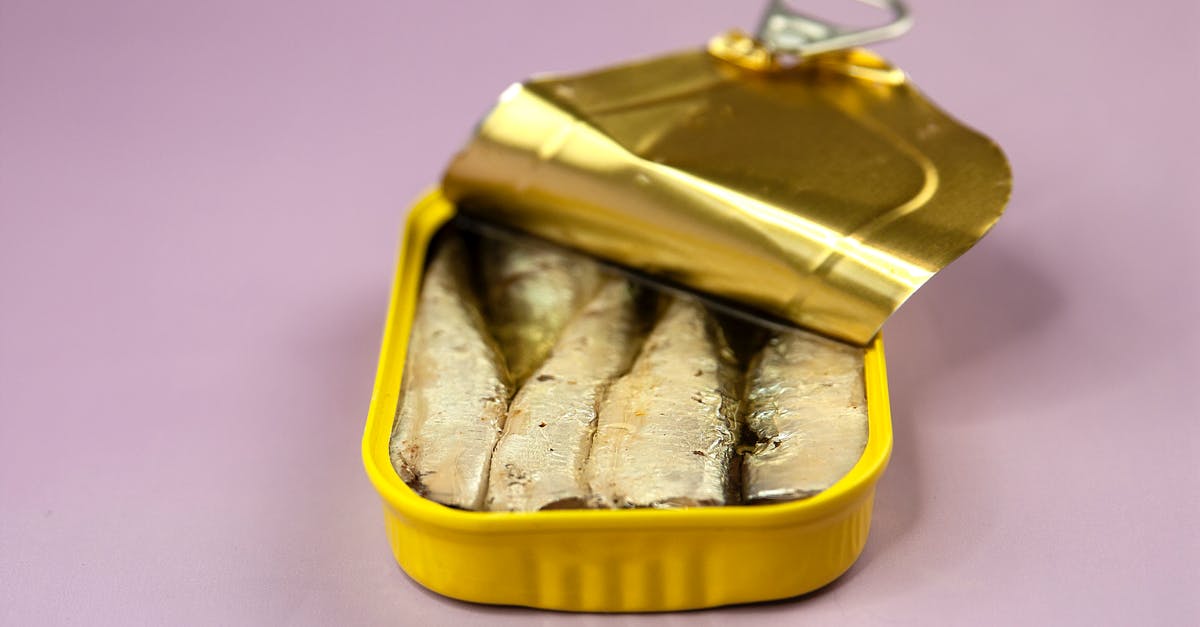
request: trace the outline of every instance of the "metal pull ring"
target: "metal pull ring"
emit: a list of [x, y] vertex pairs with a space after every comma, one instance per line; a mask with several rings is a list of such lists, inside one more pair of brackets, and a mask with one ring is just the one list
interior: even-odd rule
[[900, 36], [911, 28], [913, 21], [908, 8], [901, 0], [857, 0], [864, 3], [890, 11], [892, 20], [882, 26], [860, 29], [848, 29], [793, 11], [785, 0], [772, 0], [760, 23], [756, 38], [773, 55], [793, 55], [800, 58], [831, 51], [856, 47]]

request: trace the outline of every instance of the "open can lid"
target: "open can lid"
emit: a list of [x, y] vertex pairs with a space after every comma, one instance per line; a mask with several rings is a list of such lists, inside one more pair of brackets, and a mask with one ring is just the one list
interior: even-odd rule
[[888, 318], [916, 289], [978, 241], [999, 218], [1011, 192], [1011, 173], [1004, 155], [991, 140], [955, 121], [923, 98], [902, 72], [863, 49], [817, 54], [789, 67], [756, 68], [721, 55], [719, 46], [628, 64], [576, 76], [538, 78], [510, 87], [447, 169], [442, 186], [465, 214], [512, 227], [676, 284], [733, 302], [835, 338], [865, 346]]

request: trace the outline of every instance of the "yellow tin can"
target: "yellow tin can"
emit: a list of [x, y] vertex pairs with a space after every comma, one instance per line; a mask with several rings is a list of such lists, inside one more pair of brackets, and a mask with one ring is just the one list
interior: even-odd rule
[[437, 231], [455, 215], [455, 206], [434, 190], [413, 205], [405, 230], [362, 449], [368, 475], [383, 499], [388, 540], [398, 563], [415, 580], [433, 591], [461, 600], [562, 610], [615, 612], [680, 610], [785, 598], [809, 592], [833, 581], [854, 563], [866, 543], [876, 484], [888, 463], [892, 440], [882, 339], [876, 337], [866, 351], [864, 367], [869, 417], [869, 440], [859, 463], [831, 488], [807, 500], [779, 504], [682, 509], [564, 510], [523, 513], [461, 511], [425, 499], [408, 487], [394, 471], [387, 449], [396, 411], [409, 334], [428, 245]]
[[[935, 273], [970, 248], [1000, 217], [1012, 186], [1008, 164], [997, 146], [928, 103], [899, 69], [860, 49], [809, 54], [806, 48], [787, 61], [754, 40], [733, 34], [715, 39], [710, 47], [569, 77], [543, 77], [509, 88], [450, 166], [440, 187], [413, 205], [405, 229], [374, 391], [362, 446], [367, 473], [383, 499], [389, 541], [399, 565], [420, 584], [446, 596], [469, 601], [575, 611], [667, 611], [779, 599], [810, 592], [833, 581], [853, 564], [867, 540], [876, 485], [890, 457], [893, 441], [880, 327], [890, 314]], [[523, 513], [461, 511], [419, 497], [397, 474], [388, 455], [408, 341], [428, 246], [438, 231], [457, 215], [530, 234], [654, 279], [777, 321], [863, 347], [869, 435], [862, 457], [836, 485], [808, 499], [782, 503], [670, 509], [560, 510]]]

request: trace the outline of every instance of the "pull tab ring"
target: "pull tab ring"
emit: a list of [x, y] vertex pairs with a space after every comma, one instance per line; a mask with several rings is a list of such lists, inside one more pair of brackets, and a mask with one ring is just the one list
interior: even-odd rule
[[901, 0], [857, 0], [864, 3], [890, 11], [892, 20], [881, 26], [862, 29], [848, 29], [793, 11], [785, 0], [771, 0], [759, 26], [756, 38], [772, 55], [789, 55], [800, 58], [831, 51], [857, 47], [900, 36], [911, 28], [913, 21], [908, 8]]

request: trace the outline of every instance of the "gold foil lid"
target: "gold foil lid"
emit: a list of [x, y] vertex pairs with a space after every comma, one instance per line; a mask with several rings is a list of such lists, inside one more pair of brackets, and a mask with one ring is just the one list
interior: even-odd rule
[[680, 285], [743, 304], [807, 328], [857, 344], [867, 344], [891, 313], [938, 271], [971, 247], [997, 221], [1010, 194], [1011, 174], [1004, 155], [992, 141], [953, 120], [924, 99], [901, 72], [864, 50], [822, 54], [792, 67], [762, 71], [715, 56], [739, 42], [718, 39], [710, 52], [687, 52], [571, 77], [537, 79], [509, 88], [447, 171], [443, 189], [464, 213], [522, 230]]

